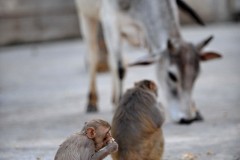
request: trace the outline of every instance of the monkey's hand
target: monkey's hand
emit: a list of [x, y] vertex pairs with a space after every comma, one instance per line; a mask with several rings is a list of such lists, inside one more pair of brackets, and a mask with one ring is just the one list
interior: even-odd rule
[[108, 142], [107, 145], [93, 155], [91, 160], [101, 160], [105, 158], [107, 156], [113, 152], [117, 151], [118, 149], [118, 145], [112, 137]]
[[110, 153], [115, 152], [118, 150], [118, 145], [114, 139], [115, 138], [112, 138], [108, 141], [107, 146], [109, 146]]

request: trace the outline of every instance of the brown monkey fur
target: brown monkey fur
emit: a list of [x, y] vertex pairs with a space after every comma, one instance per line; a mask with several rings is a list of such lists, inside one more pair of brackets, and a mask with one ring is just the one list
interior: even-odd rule
[[136, 83], [134, 87], [126, 91], [121, 100], [113, 118], [112, 125], [112, 135], [115, 139], [119, 146], [118, 151], [112, 154], [113, 160], [161, 160], [163, 155], [164, 147], [164, 140], [163, 133], [161, 128], [165, 118], [162, 106], [157, 101], [157, 85], [153, 81], [149, 80], [143, 80]]
[[111, 135], [110, 131], [111, 127], [108, 122], [99, 119], [95, 119], [85, 123], [85, 125], [82, 130], [82, 131], [75, 134], [66, 139], [60, 146], [55, 156], [55, 160], [101, 160], [111, 153], [117, 150], [118, 149], [118, 145], [114, 140]]

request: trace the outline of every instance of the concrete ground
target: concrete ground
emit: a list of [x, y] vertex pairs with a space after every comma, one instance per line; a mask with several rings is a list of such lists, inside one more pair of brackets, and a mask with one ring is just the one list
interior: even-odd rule
[[[88, 83], [88, 75], [85, 61], [86, 57], [86, 48], [81, 40], [70, 40], [65, 41], [4, 47], [0, 47], [0, 160], [48, 160], [53, 159], [59, 145], [66, 137], [80, 129], [85, 121], [95, 118], [101, 118], [111, 122], [113, 115], [111, 101], [111, 79], [109, 73], [99, 74], [97, 81], [100, 98], [100, 112], [95, 114], [85, 114]], [[194, 124], [187, 126], [180, 126], [168, 121], [164, 124], [165, 146], [164, 160], [175, 160], [186, 159], [186, 155], [193, 156], [195, 160], [240, 160], [240, 24], [220, 24], [216, 25], [209, 25], [205, 28], [197, 27], [183, 27], [183, 35], [185, 39], [197, 42], [212, 34], [216, 37], [206, 49], [218, 51], [224, 55], [223, 59], [202, 63], [202, 71], [195, 88], [194, 93], [194, 97], [197, 105], [205, 118], [204, 122]], [[133, 82], [145, 78], [156, 80], [154, 66], [146, 67], [130, 68], [127, 73], [127, 77], [125, 81], [125, 89], [133, 85]], [[144, 54], [141, 50], [137, 50], [126, 45], [124, 51], [126, 59], [131, 60], [136, 58]], [[109, 160], [112, 158], [108, 157], [105, 159]]]

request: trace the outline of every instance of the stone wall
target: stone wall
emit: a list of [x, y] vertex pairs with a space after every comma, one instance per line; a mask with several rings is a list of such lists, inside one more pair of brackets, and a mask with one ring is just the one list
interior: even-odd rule
[[60, 39], [79, 36], [80, 34], [78, 26], [78, 20], [75, 7], [73, 0], [0, 0], [0, 45], [28, 42], [44, 41], [49, 40]]
[[[74, 0], [0, 0], [0, 45], [20, 43], [44, 41], [68, 38], [76, 37], [80, 36], [78, 19], [74, 2]], [[227, 21], [232, 19], [232, 15], [240, 12], [240, 0], [185, 0], [188, 4], [194, 8], [204, 20], [206, 22], [212, 22]], [[193, 21], [186, 15], [181, 13], [181, 23], [192, 23]]]

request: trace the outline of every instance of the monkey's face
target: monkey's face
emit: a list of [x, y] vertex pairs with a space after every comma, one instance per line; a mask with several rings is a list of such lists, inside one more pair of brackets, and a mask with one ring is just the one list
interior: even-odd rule
[[110, 131], [110, 128], [105, 128], [107, 127], [100, 126], [96, 131], [96, 135], [94, 139], [93, 139], [95, 143], [95, 150], [97, 151], [101, 149], [102, 148], [107, 145], [108, 141], [112, 138]]

